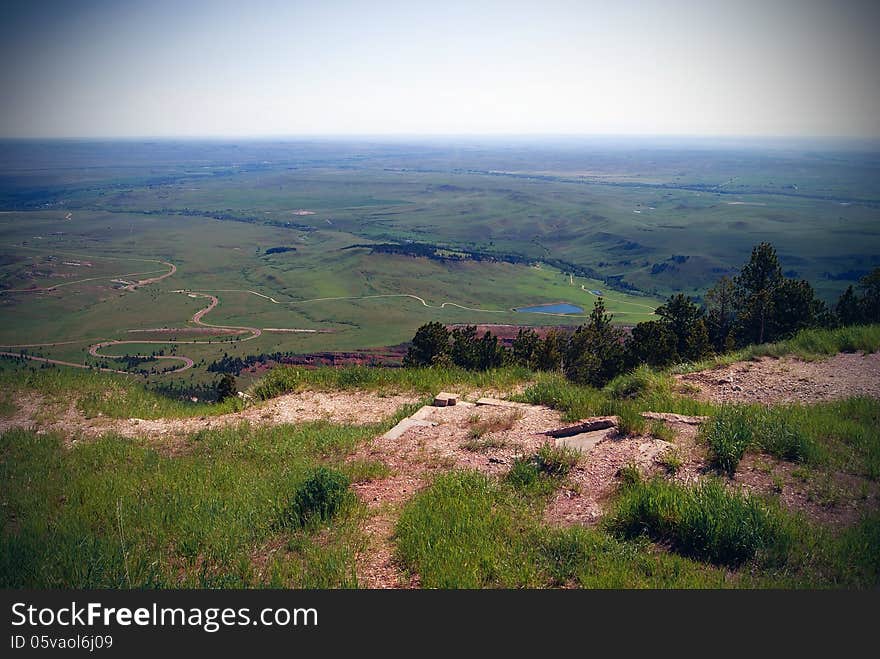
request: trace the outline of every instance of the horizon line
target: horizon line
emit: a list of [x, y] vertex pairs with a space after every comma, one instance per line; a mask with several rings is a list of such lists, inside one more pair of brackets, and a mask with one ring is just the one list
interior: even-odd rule
[[880, 134], [870, 136], [838, 134], [736, 134], [702, 133], [599, 133], [573, 132], [501, 132], [428, 132], [372, 133], [368, 132], [348, 133], [310, 133], [251, 134], [247, 133], [183, 134], [79, 135], [0, 135], [0, 141], [123, 141], [142, 140], [165, 141], [206, 141], [229, 140], [264, 141], [325, 139], [369, 139], [373, 140], [390, 139], [546, 139], [680, 139], [684, 140], [705, 139], [725, 140], [832, 141], [867, 142], [880, 141]]

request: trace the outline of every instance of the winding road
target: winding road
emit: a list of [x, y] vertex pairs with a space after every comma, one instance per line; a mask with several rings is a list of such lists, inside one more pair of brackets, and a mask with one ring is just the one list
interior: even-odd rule
[[[263, 331], [259, 328], [217, 325], [203, 322], [202, 318], [219, 304], [219, 300], [216, 296], [203, 293], [197, 293], [185, 290], [178, 290], [173, 292], [184, 293], [193, 298], [210, 298], [210, 305], [196, 312], [191, 318], [191, 322], [197, 325], [215, 329], [250, 332], [250, 336], [236, 340], [241, 341], [252, 340], [260, 336]], [[100, 349], [112, 346], [127, 345], [157, 344], [164, 345], [172, 344], [176, 345], [205, 343], [205, 341], [193, 340], [188, 341], [174, 340], [112, 340], [94, 344], [89, 347], [89, 354], [97, 358], [106, 358], [117, 359], [133, 356], [99, 353]], [[182, 361], [185, 365], [166, 373], [179, 373], [194, 367], [194, 362], [191, 358], [181, 355], [132, 355], [139, 358]]]
[[[202, 319], [219, 305], [219, 298], [211, 293], [230, 292], [247, 293], [267, 300], [274, 304], [297, 305], [323, 301], [360, 300], [387, 298], [408, 298], [418, 301], [424, 308], [441, 310], [450, 307], [481, 313], [511, 313], [512, 309], [485, 309], [470, 307], [449, 301], [436, 305], [431, 305], [422, 297], [412, 294], [381, 294], [358, 296], [327, 297], [281, 302], [270, 296], [248, 289], [207, 289], [199, 290], [179, 289], [170, 292], [184, 294], [192, 298], [206, 298], [210, 300], [209, 304], [195, 313], [189, 321], [195, 325], [216, 330], [218, 334], [235, 335], [235, 339], [223, 340], [217, 342], [249, 341], [259, 337], [265, 332], [317, 333], [316, 329], [277, 328], [264, 328], [222, 325], [207, 323]], [[164, 372], [170, 374], [182, 372], [194, 367], [194, 359], [183, 355], [108, 354], [99, 351], [115, 346], [152, 344], [157, 345], [188, 345], [208, 343], [203, 340], [106, 340], [84, 339], [83, 340], [36, 344], [3, 345], [7, 348], [45, 347], [89, 342], [88, 354], [99, 359], [123, 359], [132, 357], [147, 360], [161, 360], [182, 362], [182, 366]], [[90, 278], [56, 284], [49, 287], [2, 290], [0, 294], [23, 293], [44, 293], [54, 291], [61, 287], [90, 281], [103, 280], [117, 281], [121, 278], [161, 273], [157, 276], [126, 284], [121, 290], [130, 291], [159, 282], [176, 274], [177, 266], [170, 262], [153, 259], [124, 259], [67, 254], [79, 258], [118, 260], [130, 260], [163, 264], [168, 270], [140, 272]], [[131, 372], [11, 352], [0, 351], [0, 355], [85, 369], [96, 368], [100, 371], [127, 374]], [[652, 307], [633, 302], [622, 302], [630, 305], [654, 311]], [[129, 332], [174, 331], [166, 329], [137, 329]], [[587, 317], [568, 314], [544, 314], [572, 318]], [[592, 291], [581, 285], [582, 291], [595, 295]], [[620, 311], [616, 314], [644, 313]], [[241, 334], [249, 334], [242, 339]], [[18, 246], [23, 249], [35, 249]]]

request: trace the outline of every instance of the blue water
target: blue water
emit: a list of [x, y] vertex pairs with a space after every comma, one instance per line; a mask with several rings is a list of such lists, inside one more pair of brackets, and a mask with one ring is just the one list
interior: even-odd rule
[[576, 305], [561, 303], [563, 304], [551, 304], [528, 307], [515, 308], [515, 312], [535, 313], [558, 314], [580, 314], [584, 312], [584, 309]]

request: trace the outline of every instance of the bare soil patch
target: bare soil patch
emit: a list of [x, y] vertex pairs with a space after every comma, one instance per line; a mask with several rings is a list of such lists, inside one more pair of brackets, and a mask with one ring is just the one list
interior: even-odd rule
[[256, 405], [243, 411], [224, 415], [171, 419], [113, 419], [101, 416], [86, 419], [72, 402], [64, 403], [52, 401], [38, 394], [26, 394], [15, 398], [17, 409], [12, 417], [0, 419], [0, 432], [12, 427], [34, 427], [39, 432], [61, 432], [69, 441], [81, 437], [96, 437], [105, 433], [115, 432], [123, 436], [147, 438], [160, 445], [167, 441], [172, 451], [174, 443], [170, 440], [203, 430], [247, 422], [257, 425], [273, 425], [324, 420], [337, 423], [358, 424], [377, 423], [396, 413], [400, 407], [417, 401], [418, 397], [413, 394], [383, 396], [377, 393], [357, 391], [323, 392], [306, 391], [281, 396], [261, 405]]
[[570, 473], [565, 487], [561, 488], [545, 510], [545, 519], [551, 523], [566, 525], [595, 525], [604, 513], [604, 504], [617, 488], [620, 481], [619, 473], [622, 468], [631, 464], [636, 466], [644, 473], [657, 471], [657, 461], [672, 445], [666, 441], [644, 435], [611, 437], [601, 442], [585, 454], [579, 463]]
[[880, 354], [842, 353], [821, 361], [805, 361], [792, 357], [775, 358], [765, 357], [750, 362], [741, 362], [700, 372], [677, 376], [678, 381], [696, 387], [695, 398], [720, 403], [728, 402], [773, 404], [778, 403], [809, 403], [861, 395], [880, 398]]
[[821, 524], [836, 527], [845, 527], [856, 523], [865, 512], [880, 508], [880, 484], [854, 475], [838, 472], [818, 472], [803, 466], [782, 461], [767, 455], [746, 455], [741, 462], [735, 475], [734, 483], [747, 490], [768, 494], [778, 495], [780, 502], [787, 508], [801, 512], [810, 519]]

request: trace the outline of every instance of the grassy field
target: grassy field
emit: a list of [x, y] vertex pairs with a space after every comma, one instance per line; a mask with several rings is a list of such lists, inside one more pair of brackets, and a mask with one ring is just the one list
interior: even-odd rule
[[[757, 241], [772, 240], [789, 275], [808, 278], [828, 300], [879, 262], [880, 238], [877, 228], [876, 153], [844, 150], [830, 144], [729, 144], [575, 140], [569, 143], [518, 142], [387, 144], [329, 141], [260, 143], [0, 143], [0, 316], [0, 344], [62, 343], [31, 348], [44, 357], [97, 365], [86, 349], [95, 340], [132, 340], [131, 329], [181, 328], [206, 302], [175, 292], [182, 289], [213, 292], [221, 301], [204, 323], [278, 329], [321, 330], [313, 333], [266, 332], [252, 341], [177, 347], [199, 364], [193, 371], [162, 379], [209, 382], [202, 364], [227, 354], [240, 356], [281, 351], [305, 353], [394, 345], [408, 340], [424, 322], [577, 325], [583, 317], [512, 312], [517, 307], [564, 301], [589, 310], [599, 290], [618, 323], [642, 322], [672, 290], [700, 296], [720, 275], [736, 271]], [[355, 245], [428, 243], [458, 254], [496, 255], [500, 261], [444, 261], [375, 252]], [[111, 281], [149, 278], [166, 267], [156, 261], [174, 263], [178, 272], [165, 280], [131, 291]], [[48, 293], [25, 293], [14, 289], [54, 286]], [[125, 352], [154, 351], [158, 346], [129, 345]]]
[[[152, 218], [134, 234], [139, 257], [118, 257], [130, 249], [127, 242], [76, 240], [70, 245], [33, 247], [20, 237], [35, 230], [18, 215], [1, 217], [0, 228], [7, 240], [19, 242], [0, 271], [12, 288], [22, 288], [25, 273], [46, 273], [47, 277], [33, 276], [30, 284], [47, 287], [62, 281], [63, 286], [46, 293], [0, 293], [0, 310], [15, 321], [0, 327], [0, 341], [10, 346], [59, 343], [29, 348], [32, 354], [78, 363], [99, 364], [86, 351], [97, 340], [135, 341], [145, 334], [132, 334], [131, 330], [194, 327], [189, 320], [208, 300], [174, 292], [182, 289], [211, 292], [220, 298], [219, 306], [203, 319], [206, 324], [318, 331], [311, 333], [268, 331], [254, 341], [236, 341], [177, 335], [176, 340], [200, 339], [204, 344], [177, 346], [177, 353], [210, 362], [226, 353], [239, 356], [280, 351], [304, 353], [395, 345], [409, 340], [421, 324], [434, 320], [450, 323], [557, 324], [575, 325], [583, 321], [595, 297], [586, 290], [601, 290], [620, 321], [633, 323], [648, 318], [659, 300], [607, 289], [601, 281], [566, 276], [551, 266], [534, 267], [504, 263], [448, 263], [341, 248], [356, 242], [358, 237], [334, 232], [308, 234], [309, 242], [292, 252], [264, 256], [265, 250], [290, 238], [283, 230], [201, 218], [171, 219]], [[166, 280], [131, 291], [116, 289], [110, 280], [138, 270], [138, 258], [151, 254], [178, 266], [176, 274]], [[513, 312], [513, 307], [559, 301], [581, 305], [586, 314], [566, 316]], [[70, 276], [68, 265], [60, 277], [57, 262], [75, 256], [90, 259], [89, 277]], [[99, 214], [81, 220], [87, 233], [118, 219]], [[165, 347], [130, 344], [122, 352], [144, 355]], [[40, 230], [48, 236], [66, 220], [47, 220]]]
[[111, 436], [70, 452], [63, 449], [60, 436], [38, 436], [28, 431], [10, 431], [1, 437], [4, 518], [0, 571], [2, 587], [81, 588], [223, 587], [288, 586], [319, 588], [357, 586], [353, 560], [359, 548], [358, 520], [364, 512], [350, 499], [333, 519], [311, 525], [293, 524], [286, 513], [318, 462], [331, 462], [373, 431], [369, 428], [314, 425], [255, 430], [243, 427], [199, 435], [184, 456], [168, 457], [145, 445]]

